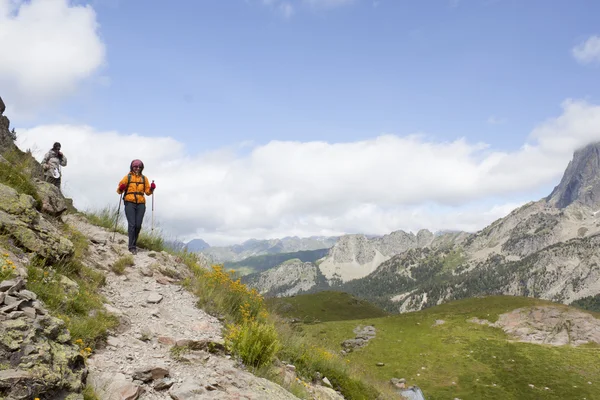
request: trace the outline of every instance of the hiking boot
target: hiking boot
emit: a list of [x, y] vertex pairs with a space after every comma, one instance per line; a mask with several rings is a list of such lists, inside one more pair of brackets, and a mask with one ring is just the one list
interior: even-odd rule
[[137, 253], [137, 248], [133, 248], [128, 250], [134, 255], [138, 254]]

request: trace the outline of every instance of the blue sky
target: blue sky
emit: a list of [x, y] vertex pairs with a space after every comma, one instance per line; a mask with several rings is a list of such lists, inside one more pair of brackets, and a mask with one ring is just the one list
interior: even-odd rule
[[[333, 8], [299, 7], [289, 19], [259, 1], [179, 1], [175, 3], [128, 0], [94, 3], [101, 36], [107, 47], [107, 65], [101, 72], [110, 79], [110, 85], [92, 89], [63, 103], [61, 119], [53, 113], [44, 117], [44, 123], [55, 119], [88, 123], [100, 129], [114, 129], [154, 136], [174, 135], [196, 150], [247, 140], [264, 143], [272, 139], [343, 141], [369, 138], [384, 131], [405, 134], [421, 131], [445, 141], [462, 135], [473, 141], [483, 140], [499, 148], [513, 149], [523, 145], [523, 138], [535, 124], [559, 112], [559, 102], [568, 97], [596, 99], [600, 89], [597, 69], [583, 69], [568, 53], [576, 43], [599, 29], [600, 2], [594, 1], [561, 2], [535, 1], [458, 1], [397, 1], [356, 1]], [[496, 125], [487, 122], [491, 117], [507, 123]]]
[[[236, 176], [238, 188], [257, 176], [237, 175], [227, 166], [236, 163], [255, 174], [271, 165], [261, 156], [278, 141], [299, 145], [272, 165], [275, 169], [300, 154], [316, 154], [295, 149], [319, 142], [335, 145], [373, 144], [380, 135], [392, 135], [401, 155], [408, 135], [423, 134], [418, 143], [444, 147], [441, 151], [454, 151], [450, 143], [463, 139], [470, 150], [463, 155], [471, 167], [489, 172], [484, 160], [495, 152], [520, 161], [525, 143], [531, 143], [539, 153], [529, 159], [540, 172], [527, 182], [508, 184], [506, 179], [477, 194], [472, 194], [490, 178], [479, 173], [468, 186], [469, 173], [455, 171], [456, 187], [473, 187], [467, 192], [435, 194], [412, 200], [385, 194], [362, 197], [343, 190], [290, 209], [288, 199], [301, 197], [303, 192], [289, 191], [282, 176], [280, 186], [262, 180], [256, 185], [266, 188], [252, 207], [208, 225], [206, 216], [197, 216], [196, 226], [211, 225], [210, 231], [176, 228], [179, 216], [163, 214], [165, 226], [186, 238], [201, 235], [225, 243], [260, 236], [357, 231], [382, 234], [394, 229], [482, 227], [515, 205], [544, 196], [557, 184], [574, 147], [599, 138], [592, 127], [600, 100], [600, 19], [600, 2], [589, 0], [569, 2], [490, 0], [415, 1], [385, 0], [275, 0], [179, 1], [175, 3], [134, 0], [106, 0], [84, 1], [48, 0], [56, 9], [86, 10], [88, 16], [74, 15], [48, 20], [47, 30], [73, 28], [58, 35], [33, 35], [27, 40], [47, 49], [29, 57], [52, 70], [49, 82], [64, 78], [66, 89], [56, 86], [46, 90], [44, 100], [35, 102], [34, 89], [9, 83], [18, 75], [25, 83], [28, 72], [0, 70], [0, 85], [8, 84], [7, 113], [31, 145], [43, 148], [57, 137], [82, 138], [84, 126], [103, 144], [109, 131], [124, 140], [138, 134], [148, 160], [161, 153], [163, 169], [187, 160], [200, 174], [220, 170], [209, 186], [195, 185], [188, 198], [205, 195], [208, 190], [229, 193], [227, 177]], [[410, 190], [401, 185], [421, 181], [414, 162], [379, 164], [376, 156], [360, 161], [366, 180], [377, 180], [379, 168], [394, 168], [380, 183], [399, 191]], [[296, 187], [328, 175], [344, 181], [345, 174], [327, 170], [332, 164], [357, 162], [345, 150], [335, 153], [336, 163], [313, 162], [308, 155], [296, 164], [306, 175], [289, 180]], [[565, 135], [579, 138], [562, 147], [560, 158], [531, 137], [544, 124], [553, 125], [542, 134], [556, 139]], [[71, 195], [86, 205], [99, 205], [85, 193], [75, 174], [65, 168], [65, 180], [72, 173]], [[73, 43], [61, 64], [49, 58], [47, 48], [68, 42], [72, 37], [87, 38]], [[258, 213], [271, 222], [259, 227], [234, 227], [237, 216]], [[335, 222], [353, 220], [371, 206], [378, 212], [365, 214], [365, 220], [394, 216], [394, 225]], [[16, 1], [17, 6], [4, 16], [4, 21], [29, 23], [20, 13], [29, 2]], [[136, 151], [124, 152], [117, 138], [105, 151], [131, 159]], [[415, 207], [431, 212], [421, 225], [399, 215], [415, 215]], [[182, 186], [164, 181], [174, 177], [148, 165], [147, 171], [161, 177], [167, 188]], [[231, 195], [225, 203], [238, 205], [256, 190], [250, 189], [242, 194]], [[260, 206], [280, 197], [275, 214]], [[340, 210], [332, 211], [326, 199], [346, 201]], [[519, 180], [522, 162], [505, 167]], [[74, 154], [72, 165], [91, 160]], [[217, 155], [231, 164], [206, 162]], [[395, 182], [396, 176], [417, 173], [413, 178]], [[439, 206], [448, 219], [445, 227], [440, 223]], [[105, 177], [109, 187], [122, 176]], [[564, 104], [570, 99], [581, 105], [570, 108]], [[462, 211], [468, 214], [468, 223], [459, 220]], [[171, 137], [172, 153], [163, 144]], [[484, 149], [475, 148], [479, 142], [489, 145]], [[0, 6], [6, 8], [9, 0], [0, 0]], [[328, 149], [320, 157], [332, 157]], [[287, 165], [292, 176], [297, 168]], [[5, 37], [18, 31], [7, 29]], [[420, 150], [410, 154], [418, 160]], [[445, 158], [433, 152], [435, 160]], [[449, 163], [431, 166], [446, 168]]]

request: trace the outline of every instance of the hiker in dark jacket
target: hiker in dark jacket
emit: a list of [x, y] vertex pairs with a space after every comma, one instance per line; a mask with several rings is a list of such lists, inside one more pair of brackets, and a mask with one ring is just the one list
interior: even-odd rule
[[125, 212], [128, 223], [129, 251], [133, 254], [137, 254], [137, 241], [141, 228], [146, 208], [145, 201], [145, 195], [149, 196], [153, 194], [156, 186], [153, 181], [150, 185], [148, 178], [143, 175], [144, 163], [140, 160], [136, 159], [131, 162], [130, 167], [130, 171], [119, 183], [117, 190], [118, 194], [126, 193], [123, 198], [125, 208]]
[[59, 142], [55, 142], [52, 148], [47, 152], [42, 161], [41, 164], [44, 171], [44, 180], [54, 185], [60, 189], [61, 183], [62, 174], [61, 167], [67, 166], [67, 159], [61, 151], [61, 145]]

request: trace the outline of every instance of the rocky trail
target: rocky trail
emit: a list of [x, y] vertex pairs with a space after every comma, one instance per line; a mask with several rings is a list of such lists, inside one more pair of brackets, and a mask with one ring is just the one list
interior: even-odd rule
[[[107, 281], [101, 292], [107, 299], [106, 309], [120, 317], [121, 325], [108, 339], [106, 348], [98, 349], [88, 359], [89, 374], [88, 380], [102, 400], [120, 400], [141, 399], [148, 400], [171, 399], [179, 400], [208, 399], [291, 399], [297, 398], [279, 385], [238, 368], [235, 361], [225, 353], [221, 334], [222, 326], [221, 322], [197, 307], [194, 295], [175, 283], [171, 277], [188, 273], [186, 266], [167, 253], [141, 250], [134, 256], [134, 265], [127, 268], [122, 275], [115, 274], [109, 267], [123, 255], [129, 255], [126, 236], [117, 233], [113, 242], [113, 233], [88, 223], [85, 219], [76, 215], [65, 215], [63, 220], [85, 235], [91, 242], [88, 262], [106, 271]], [[333, 390], [315, 385], [312, 389], [315, 399], [339, 399], [343, 398]], [[179, 353], [173, 350], [185, 347], [187, 351]]]

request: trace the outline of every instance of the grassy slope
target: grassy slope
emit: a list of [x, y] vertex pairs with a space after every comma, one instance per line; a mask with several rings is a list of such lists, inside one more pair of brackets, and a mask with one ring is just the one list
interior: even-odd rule
[[[373, 376], [382, 382], [388, 382], [392, 378], [406, 378], [409, 384], [420, 386], [428, 400], [445, 399], [533, 399], [600, 398], [600, 347], [593, 345], [578, 347], [558, 347], [511, 342], [501, 329], [465, 322], [473, 316], [495, 321], [499, 314], [524, 306], [552, 303], [534, 299], [518, 297], [490, 297], [482, 299], [467, 299], [428, 309], [420, 312], [371, 319], [348, 321], [335, 321], [303, 326], [304, 331], [316, 341], [334, 351], [339, 351], [341, 341], [354, 337], [352, 330], [359, 324], [371, 324], [377, 328], [377, 336], [366, 348], [350, 353], [347, 357], [348, 362], [361, 367], [367, 375]], [[433, 326], [438, 318], [445, 321], [443, 325]], [[376, 367], [377, 362], [385, 363], [384, 367]]]
[[365, 300], [356, 298], [346, 293], [331, 291], [325, 291], [313, 294], [282, 298], [272, 298], [266, 299], [266, 303], [272, 310], [285, 317], [290, 317], [297, 318], [304, 321], [311, 322], [316, 320], [321, 321], [331, 321], [348, 320], [366, 318], [376, 318], [385, 316], [387, 313]]

